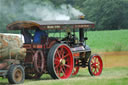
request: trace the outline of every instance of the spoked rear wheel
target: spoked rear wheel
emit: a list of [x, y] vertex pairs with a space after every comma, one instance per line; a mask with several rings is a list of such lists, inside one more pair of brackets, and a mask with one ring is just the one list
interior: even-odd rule
[[70, 49], [67, 45], [63, 44], [57, 44], [53, 46], [50, 50], [48, 54], [47, 63], [48, 72], [49, 72], [51, 76], [55, 79], [67, 79], [72, 73], [73, 67], [73, 63], [74, 65], [73, 60], [74, 60], [73, 57], [72, 53]]
[[103, 68], [103, 64], [102, 60], [100, 56], [95, 54], [96, 55], [92, 55], [89, 60], [88, 64], [88, 68], [89, 72], [92, 76], [99, 76], [102, 72]]

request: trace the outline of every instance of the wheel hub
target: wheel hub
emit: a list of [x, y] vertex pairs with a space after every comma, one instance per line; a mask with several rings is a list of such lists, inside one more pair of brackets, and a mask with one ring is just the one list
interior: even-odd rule
[[60, 59], [60, 64], [63, 65], [65, 64], [65, 59]]
[[22, 73], [18, 68], [15, 72], [14, 77], [17, 82], [20, 81], [21, 81], [22, 77]]
[[60, 59], [60, 63], [62, 63], [62, 59]]
[[93, 68], [97, 68], [98, 66], [98, 64], [97, 63], [93, 63], [92, 66]]

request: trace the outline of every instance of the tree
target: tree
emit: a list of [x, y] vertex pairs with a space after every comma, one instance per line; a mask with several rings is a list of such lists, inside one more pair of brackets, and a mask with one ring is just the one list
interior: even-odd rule
[[90, 19], [96, 23], [96, 28], [101, 30], [106, 29], [119, 29], [123, 27], [124, 22], [127, 22], [128, 20], [125, 19], [126, 16], [128, 11], [126, 6], [128, 6], [128, 0], [86, 0], [83, 4], [85, 5], [85, 9], [84, 7], [83, 11], [88, 19]]

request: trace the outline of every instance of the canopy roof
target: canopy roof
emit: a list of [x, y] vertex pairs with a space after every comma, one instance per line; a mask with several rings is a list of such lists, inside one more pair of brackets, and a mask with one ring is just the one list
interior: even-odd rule
[[49, 30], [54, 29], [68, 29], [72, 28], [70, 29], [75, 28], [93, 28], [94, 27], [94, 23], [86, 20], [56, 20], [52, 21], [17, 21], [12, 23], [7, 26], [7, 29], [10, 30], [20, 30], [25, 29], [34, 30], [39, 28], [39, 29], [43, 30], [47, 30], [51, 29]]

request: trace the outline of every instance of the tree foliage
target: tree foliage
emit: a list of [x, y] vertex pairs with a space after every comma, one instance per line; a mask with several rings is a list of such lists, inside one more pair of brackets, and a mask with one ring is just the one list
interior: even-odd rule
[[86, 15], [87, 18], [90, 19], [96, 23], [97, 30], [98, 29], [102, 29], [100, 30], [107, 29], [119, 29], [128, 28], [128, 26], [126, 25], [128, 21], [126, 18], [128, 13], [128, 9], [127, 11], [128, 5], [128, 0], [86, 0], [83, 4], [87, 5], [86, 6], [85, 10], [84, 8], [83, 10]]

